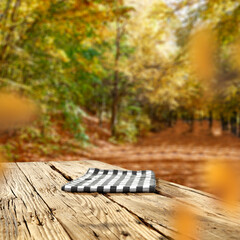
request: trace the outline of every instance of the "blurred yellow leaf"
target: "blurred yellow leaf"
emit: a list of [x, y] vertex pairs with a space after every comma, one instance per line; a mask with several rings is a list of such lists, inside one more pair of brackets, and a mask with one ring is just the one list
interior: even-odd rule
[[215, 64], [214, 57], [217, 45], [214, 35], [210, 29], [204, 29], [198, 31], [194, 34], [191, 37], [189, 43], [189, 53], [190, 63], [193, 70], [201, 80], [205, 81], [206, 84], [210, 82], [214, 77], [216, 69], [215, 68]]
[[212, 192], [223, 201], [223, 205], [227, 208], [231, 210], [234, 210], [234, 205], [237, 204], [240, 194], [239, 185], [239, 183], [240, 185], [238, 168], [237, 168], [231, 163], [217, 161], [217, 162], [207, 164], [207, 173], [206, 180], [210, 187]]
[[4, 130], [8, 129], [10, 127], [14, 127], [17, 125], [25, 124], [31, 122], [36, 117], [37, 113], [37, 108], [35, 104], [33, 102], [26, 98], [15, 93], [0, 92], [0, 117], [1, 129]]
[[180, 204], [176, 206], [174, 212], [174, 227], [179, 234], [174, 238], [177, 240], [186, 240], [195, 239], [197, 234], [196, 233], [197, 221], [196, 216], [193, 210], [189, 207], [186, 205]]

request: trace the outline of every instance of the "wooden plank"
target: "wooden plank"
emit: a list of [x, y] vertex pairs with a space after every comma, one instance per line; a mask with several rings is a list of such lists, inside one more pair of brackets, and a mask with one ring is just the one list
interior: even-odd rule
[[27, 180], [15, 163], [9, 163], [2, 177], [2, 181], [0, 193], [1, 194], [0, 205], [0, 239], [6, 240], [7, 239], [11, 240], [16, 239], [48, 239], [55, 240], [57, 235], [62, 240], [70, 240], [69, 236], [61, 225], [53, 215], [48, 207]]
[[[227, 218], [229, 221], [229, 217], [231, 217], [231, 220], [237, 222], [235, 223], [240, 223], [240, 205], [236, 208], [234, 213], [230, 212], [226, 209], [222, 207], [222, 203], [214, 195], [195, 189], [191, 188], [181, 185], [159, 179], [157, 179], [157, 184], [156, 189], [161, 195], [179, 200], [180, 202], [184, 202], [197, 208], [203, 209], [207, 212], [215, 215], [221, 218]], [[80, 165], [81, 163], [86, 171], [89, 167], [95, 167], [97, 164], [100, 168], [113, 169], [125, 169], [105, 163], [92, 160], [85, 160], [83, 163], [81, 160]], [[68, 165], [72, 166], [72, 162], [61, 164], [60, 161], [59, 167], [64, 166], [65, 170], [69, 170]], [[77, 172], [77, 169], [75, 169], [75, 177], [79, 176], [80, 172]], [[59, 164], [56, 161], [55, 164]], [[85, 173], [82, 170], [81, 173]], [[86, 166], [85, 161], [87, 164]]]
[[[169, 182], [159, 179], [157, 179], [157, 184], [156, 189], [161, 195], [177, 199], [182, 202], [185, 202], [198, 208], [205, 208], [210, 213], [218, 215], [218, 217], [223, 217], [232, 214], [225, 209], [221, 207], [221, 204], [214, 195], [194, 189], [177, 184]], [[91, 160], [83, 160], [85, 161], [74, 162], [76, 161], [66, 162], [49, 162], [48, 164], [56, 166], [60, 171], [68, 177], [76, 178], [82, 175], [86, 172], [89, 167], [94, 167], [98, 166], [99, 168], [108, 169], [125, 169], [120, 167], [112, 165], [102, 162]], [[237, 210], [232, 216], [239, 220], [240, 218], [240, 209], [238, 213]], [[73, 164], [77, 164], [78, 168], [77, 166], [73, 171]], [[68, 175], [68, 172], [71, 172], [71, 176]]]
[[190, 188], [184, 186], [169, 182], [159, 179], [157, 179], [157, 186], [156, 188], [159, 193], [165, 196], [169, 196], [169, 197], [177, 199], [182, 202], [188, 203], [189, 205], [193, 205], [203, 210], [208, 213], [215, 215], [220, 218], [224, 218], [229, 221], [230, 220], [237, 223], [240, 223], [240, 206], [234, 206], [234, 212], [231, 212], [224, 207], [223, 206], [222, 202], [219, 200], [213, 195], [194, 189]]
[[[166, 185], [165, 184], [164, 189], [159, 181], [160, 185], [157, 189], [164, 192], [164, 196], [159, 194], [107, 194], [108, 197], [128, 210], [135, 213], [139, 218], [153, 226], [156, 229], [169, 237], [175, 237], [175, 230], [172, 225], [173, 208], [180, 202], [184, 202], [186, 204], [194, 206], [199, 209], [198, 216], [199, 225], [198, 230], [198, 235], [202, 240], [233, 239], [239, 240], [240, 232], [240, 223], [235, 219], [217, 212], [217, 205], [214, 207], [215, 202], [211, 195], [205, 194], [199, 191], [194, 191], [180, 187], [182, 197], [176, 196], [176, 191]], [[81, 176], [90, 167], [95, 167], [109, 169], [117, 168], [116, 166], [94, 161], [82, 161], [78, 162], [66, 162], [62, 163], [58, 162], [50, 162], [49, 164], [53, 166], [64, 175], [73, 178]], [[185, 191], [187, 197], [182, 198]], [[197, 197], [202, 200], [196, 201]], [[177, 188], [177, 184], [173, 187]], [[208, 210], [208, 206], [210, 206], [210, 210]]]
[[6, 180], [3, 174], [1, 172], [0, 175], [0, 197], [1, 195], [0, 204], [0, 232], [3, 234], [0, 234], [0, 239], [13, 239], [17, 237], [19, 231], [20, 233], [26, 237], [30, 235], [27, 229], [23, 224], [19, 224], [21, 230], [17, 228], [16, 227], [18, 221], [14, 213], [14, 208], [11, 203], [13, 203], [16, 198], [16, 197], [13, 193], [8, 185], [7, 186]]
[[[145, 225], [142, 221], [125, 209], [101, 194], [89, 194], [87, 193], [77, 194], [61, 191], [61, 186], [66, 183], [66, 179], [55, 169], [53, 169], [46, 163], [17, 163], [17, 164], [38, 193], [49, 207], [50, 209], [54, 209], [53, 214], [61, 223], [72, 239], [91, 239], [95, 238], [102, 239], [166, 239], [163, 235], [151, 228]], [[88, 237], [84, 236], [82, 232], [83, 230], [88, 231]]]

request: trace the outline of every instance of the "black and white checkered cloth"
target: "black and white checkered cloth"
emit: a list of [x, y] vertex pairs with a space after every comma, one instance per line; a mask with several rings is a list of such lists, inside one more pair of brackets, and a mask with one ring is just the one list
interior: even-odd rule
[[154, 192], [156, 184], [155, 176], [154, 172], [150, 170], [138, 171], [109, 170], [104, 170], [96, 168], [89, 168], [85, 175], [62, 186], [62, 190], [70, 192], [88, 192], [117, 193], [115, 192], [122, 193], [135, 192], [139, 193], [144, 192]]

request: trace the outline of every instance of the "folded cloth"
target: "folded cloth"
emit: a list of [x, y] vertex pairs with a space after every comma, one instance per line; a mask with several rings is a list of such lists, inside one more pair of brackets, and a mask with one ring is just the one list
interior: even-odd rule
[[117, 193], [123, 192], [121, 193], [136, 192], [140, 193], [143, 192], [154, 192], [156, 184], [155, 176], [154, 172], [150, 170], [136, 171], [111, 170], [106, 170], [95, 168], [89, 168], [87, 172], [81, 177], [75, 180], [71, 181], [62, 187], [62, 190], [70, 192], [91, 192], [114, 193], [119, 192]]

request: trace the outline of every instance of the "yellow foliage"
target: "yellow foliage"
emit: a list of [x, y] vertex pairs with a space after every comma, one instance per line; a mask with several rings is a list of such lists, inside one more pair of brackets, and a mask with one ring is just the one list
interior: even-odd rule
[[238, 38], [238, 40], [233, 43], [235, 44], [232, 44], [231, 49], [231, 54], [232, 66], [238, 70], [239, 72], [240, 70], [240, 41]]
[[58, 49], [56, 53], [58, 57], [59, 58], [64, 62], [69, 62], [70, 61], [67, 55], [64, 50], [60, 49]]

